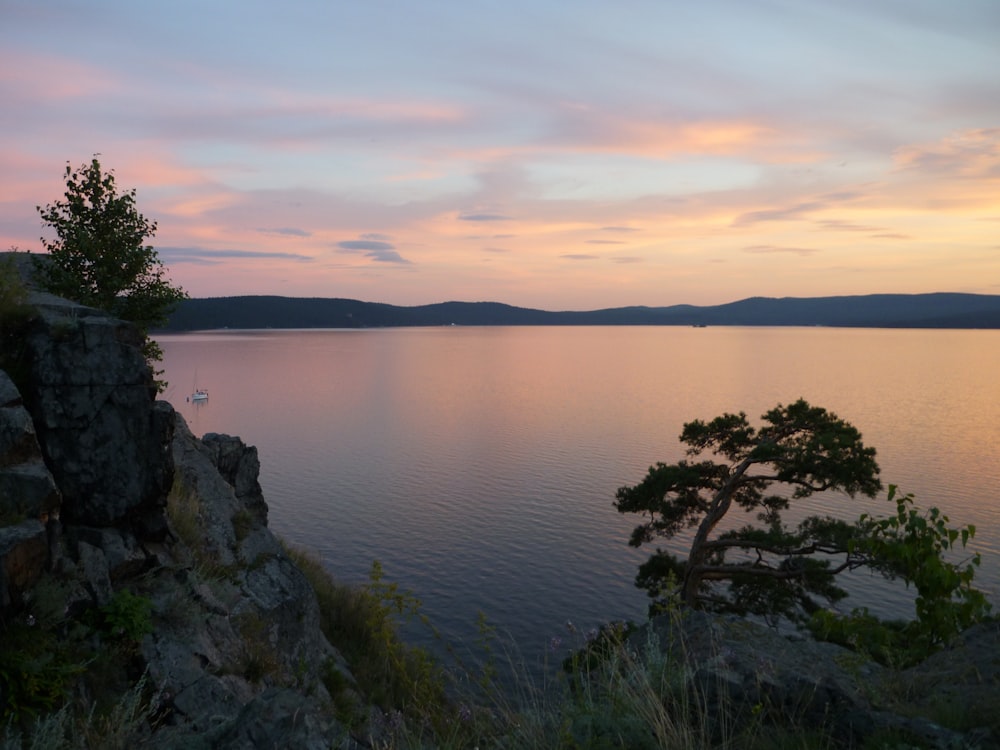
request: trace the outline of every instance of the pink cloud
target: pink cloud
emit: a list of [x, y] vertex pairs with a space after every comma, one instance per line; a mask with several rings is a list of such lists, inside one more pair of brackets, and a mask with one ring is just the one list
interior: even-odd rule
[[69, 99], [94, 98], [122, 90], [122, 80], [118, 75], [98, 66], [91, 65], [74, 58], [41, 55], [21, 50], [15, 52], [9, 49], [0, 49], [0, 86], [5, 92], [7, 107], [30, 102], [48, 102]]
[[1000, 179], [1000, 128], [965, 130], [953, 133], [935, 143], [910, 145], [899, 148], [892, 154], [896, 170], [919, 170], [937, 176], [982, 179]]

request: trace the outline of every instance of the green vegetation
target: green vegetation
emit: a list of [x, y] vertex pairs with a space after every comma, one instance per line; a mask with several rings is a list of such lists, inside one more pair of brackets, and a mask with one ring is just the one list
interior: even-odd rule
[[[782, 523], [781, 514], [794, 501], [828, 489], [874, 497], [881, 487], [874, 449], [864, 446], [859, 431], [833, 414], [800, 400], [786, 407], [779, 406], [763, 415], [764, 427], [755, 429], [743, 414], [726, 414], [707, 423], [699, 420], [685, 424], [680, 439], [688, 445], [688, 457], [711, 453], [710, 459], [655, 465], [640, 484], [619, 488], [615, 505], [621, 513], [642, 513], [649, 518], [635, 528], [629, 543], [636, 547], [659, 538], [672, 538], [687, 528], [697, 527], [686, 561], [659, 549], [640, 567], [636, 583], [652, 597], [651, 614], [680, 602], [690, 607], [789, 619], [809, 628], [815, 635], [861, 650], [884, 663], [907, 664], [924, 658], [967, 627], [988, 617], [991, 608], [983, 593], [972, 586], [979, 555], [956, 564], [947, 556], [974, 537], [975, 527], [950, 528], [949, 519], [933, 506], [924, 514], [914, 507], [913, 495], [902, 495], [891, 485], [887, 500], [896, 503], [896, 514], [882, 519], [863, 513], [854, 524], [828, 517], [808, 516], [792, 530]], [[833, 582], [839, 572], [862, 567], [902, 580], [916, 589], [915, 621], [904, 623], [882, 622], [862, 608], [844, 616], [820, 607], [815, 596], [835, 603], [847, 594]], [[712, 536], [734, 504], [749, 512], [756, 511], [759, 525], [750, 524]]]
[[138, 643], [144, 635], [151, 633], [153, 629], [151, 617], [152, 605], [148, 597], [133, 594], [126, 588], [115, 593], [107, 604], [99, 608], [98, 624], [101, 631], [114, 641], [132, 646]]
[[[166, 270], [153, 247], [144, 243], [156, 233], [156, 222], [148, 220], [136, 209], [136, 190], [118, 192], [113, 171], [104, 172], [98, 158], [74, 170], [67, 164], [65, 171], [66, 191], [62, 200], [37, 208], [44, 225], [55, 231], [56, 240], [41, 240], [49, 255], [48, 259], [36, 258], [36, 273], [40, 284], [48, 291], [86, 305], [101, 309], [119, 318], [134, 322], [145, 335], [151, 328], [166, 322], [168, 314], [178, 302], [188, 297], [182, 289], [171, 284], [165, 277]], [[163, 358], [158, 345], [146, 335], [144, 354], [151, 364]]]
[[972, 586], [976, 570], [982, 561], [978, 552], [962, 563], [950, 562], [945, 556], [949, 551], [964, 548], [975, 533], [975, 527], [952, 528], [948, 526], [949, 518], [933, 507], [923, 515], [915, 508], [913, 494], [898, 495], [897, 487], [892, 485], [887, 500], [897, 502], [897, 514], [880, 520], [864, 514], [859, 522], [866, 532], [861, 543], [875, 566], [889, 576], [901, 578], [916, 589], [916, 621], [906, 634], [928, 653], [988, 615], [990, 607], [983, 593]]
[[[686, 561], [659, 549], [640, 568], [636, 583], [654, 599], [651, 609], [655, 612], [677, 596], [688, 606], [800, 619], [819, 608], [815, 596], [834, 602], [847, 594], [833, 583], [836, 574], [865, 563], [853, 545], [854, 527], [830, 517], [809, 516], [793, 529], [784, 526], [780, 515], [792, 502], [827, 490], [840, 490], [852, 497], [858, 493], [873, 497], [881, 489], [874, 449], [864, 446], [859, 431], [835, 415], [800, 400], [786, 407], [779, 406], [763, 415], [766, 425], [758, 430], [750, 425], [745, 414], [725, 414], [707, 423], [698, 420], [685, 424], [680, 438], [696, 461], [682, 460], [675, 464], [658, 463], [640, 484], [619, 488], [615, 505], [620, 512], [645, 514], [649, 518], [634, 529], [629, 543], [636, 547], [659, 538], [671, 538], [687, 528], [697, 527]], [[747, 513], [756, 511], [760, 526], [749, 525], [712, 536], [735, 503]], [[720, 589], [719, 582], [729, 582], [728, 592]]]
[[138, 641], [152, 629], [149, 599], [125, 589], [118, 590], [106, 605], [70, 615], [68, 604], [76, 583], [47, 572], [35, 587], [20, 614], [0, 621], [0, 748], [20, 748], [24, 735], [31, 738], [30, 747], [125, 747], [110, 738], [125, 735], [123, 710], [136, 721], [149, 699], [144, 681], [132, 672]]
[[[318, 596], [324, 633], [340, 650], [357, 681], [355, 693], [341, 671], [331, 664], [326, 686], [333, 697], [338, 718], [348, 722], [356, 736], [367, 736], [372, 746], [387, 750], [427, 748], [523, 748], [527, 750], [682, 750], [735, 747], [759, 750], [832, 747], [819, 726], [801, 727], [793, 717], [766, 714], [764, 704], [745, 710], [737, 696], [692, 688], [694, 675], [682, 649], [664, 650], [652, 634], [641, 644], [631, 642], [632, 627], [620, 622], [591, 634], [580, 634], [569, 624], [567, 642], [553, 638], [550, 667], [562, 665], [561, 669], [546, 668], [544, 678], [530, 676], [511, 644], [504, 644], [485, 619], [480, 619], [479, 659], [473, 667], [459, 659], [448, 670], [435, 664], [424, 650], [402, 643], [396, 627], [404, 620], [423, 620], [414, 595], [386, 582], [380, 564], [374, 563], [369, 582], [357, 588], [334, 583], [317, 559], [293, 548], [287, 551], [305, 572]], [[364, 700], [373, 701], [382, 711], [373, 722], [361, 710]]]
[[[20, 276], [13, 256], [9, 255], [0, 259], [0, 320], [22, 311], [27, 299], [27, 290]], [[17, 252], [17, 248], [11, 248], [11, 252]]]
[[[358, 691], [371, 702], [387, 711], [398, 710], [413, 718], [439, 724], [446, 706], [444, 673], [426, 650], [405, 643], [399, 635], [396, 625], [410, 618], [427, 623], [420, 611], [420, 602], [412, 594], [385, 580], [381, 566], [376, 560], [373, 564], [368, 582], [361, 586], [340, 585], [328, 575], [318, 560], [294, 548], [285, 548], [289, 555], [306, 575], [319, 599], [321, 616], [320, 626], [329, 642], [337, 645], [357, 682]], [[342, 676], [334, 665], [328, 665], [326, 682], [331, 694], [346, 701]]]
[[0, 750], [83, 750], [89, 748], [104, 750], [128, 750], [142, 745], [142, 741], [148, 734], [151, 698], [145, 674], [130, 688], [123, 693], [107, 712], [75, 711], [71, 703], [64, 704], [62, 708], [36, 721], [29, 730], [23, 731], [12, 724], [0, 728]]
[[949, 561], [948, 554], [966, 546], [975, 533], [975, 527], [951, 528], [947, 517], [934, 507], [923, 513], [915, 508], [913, 494], [900, 495], [896, 486], [889, 487], [888, 501], [896, 503], [896, 515], [877, 519], [867, 514], [862, 515], [858, 524], [862, 532], [854, 543], [856, 551], [863, 552], [872, 568], [891, 578], [899, 578], [916, 589], [914, 620], [906, 622], [883, 622], [863, 608], [854, 610], [847, 616], [824, 610], [814, 613], [809, 625], [816, 637], [837, 642], [863, 652], [884, 663], [897, 664], [912, 664], [926, 657], [973, 624], [985, 620], [990, 614], [991, 606], [983, 593], [972, 585], [981, 559], [978, 553], [958, 562]]
[[922, 294], [914, 295], [869, 295], [865, 296], [782, 299], [753, 298], [714, 306], [627, 307], [592, 311], [559, 312], [522, 308], [491, 302], [450, 302], [408, 307], [337, 298], [298, 298], [271, 296], [246, 296], [193, 299], [182, 302], [170, 316], [167, 328], [175, 331], [223, 328], [303, 328], [467, 325], [471, 326], [518, 325], [665, 325], [760, 326], [783, 325], [806, 326], [899, 326], [915, 328], [1000, 328], [1000, 295], [946, 294]]

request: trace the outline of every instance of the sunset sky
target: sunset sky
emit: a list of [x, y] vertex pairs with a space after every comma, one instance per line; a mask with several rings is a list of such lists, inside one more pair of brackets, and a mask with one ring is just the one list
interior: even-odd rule
[[172, 0], [0, 0], [0, 247], [40, 251], [43, 228], [35, 207], [61, 198], [65, 165], [81, 166], [96, 153], [123, 189], [136, 188], [139, 211], [160, 225], [153, 242], [173, 279], [195, 297], [249, 294], [338, 297], [411, 305], [453, 300], [488, 300], [551, 310], [579, 310], [630, 305], [717, 304], [753, 296], [801, 296], [948, 291], [1000, 294], [1000, 2], [996, 0], [452, 0]]

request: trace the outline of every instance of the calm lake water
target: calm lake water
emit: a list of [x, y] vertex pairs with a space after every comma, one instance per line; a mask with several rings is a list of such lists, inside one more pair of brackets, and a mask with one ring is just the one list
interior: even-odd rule
[[[920, 506], [938, 505], [957, 524], [977, 525], [973, 547], [984, 555], [978, 583], [1000, 605], [1000, 332], [799, 328], [555, 327], [451, 327], [412, 329], [213, 332], [160, 336], [170, 400], [197, 434], [219, 432], [237, 435], [258, 448], [271, 528], [294, 544], [313, 550], [340, 581], [362, 582], [376, 558], [388, 578], [415, 592], [432, 622], [452, 645], [472, 644], [478, 612], [515, 640], [524, 655], [541, 654], [553, 636], [565, 637], [567, 620], [583, 630], [613, 619], [642, 619], [647, 599], [632, 583], [637, 566], [652, 550], [628, 548], [627, 537], [637, 519], [617, 514], [611, 503], [619, 486], [640, 481], [651, 463], [682, 458], [678, 436], [685, 421], [744, 410], [754, 421], [771, 407], [802, 397], [853, 423], [877, 451], [883, 480], [915, 494]], [[909, 592], [866, 574], [851, 577], [845, 608], [864, 605], [883, 615], [909, 615]], [[805, 510], [855, 518], [863, 511], [892, 512], [884, 501], [829, 496], [811, 499]], [[196, 386], [211, 392], [205, 404], [185, 402]]]

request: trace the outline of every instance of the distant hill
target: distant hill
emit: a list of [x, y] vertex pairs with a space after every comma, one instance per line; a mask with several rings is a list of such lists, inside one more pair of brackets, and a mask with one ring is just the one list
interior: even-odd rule
[[1000, 296], [948, 293], [908, 295], [876, 295], [809, 298], [751, 298], [716, 306], [625, 307], [577, 312], [555, 312], [512, 306], [494, 302], [451, 302], [409, 307], [334, 298], [297, 298], [274, 296], [246, 296], [184, 300], [170, 317], [165, 332], [227, 328], [251, 329], [270, 328], [356, 328], [457, 325], [472, 326], [516, 325], [697, 325], [730, 326], [825, 326], [943, 328], [1000, 328]]

